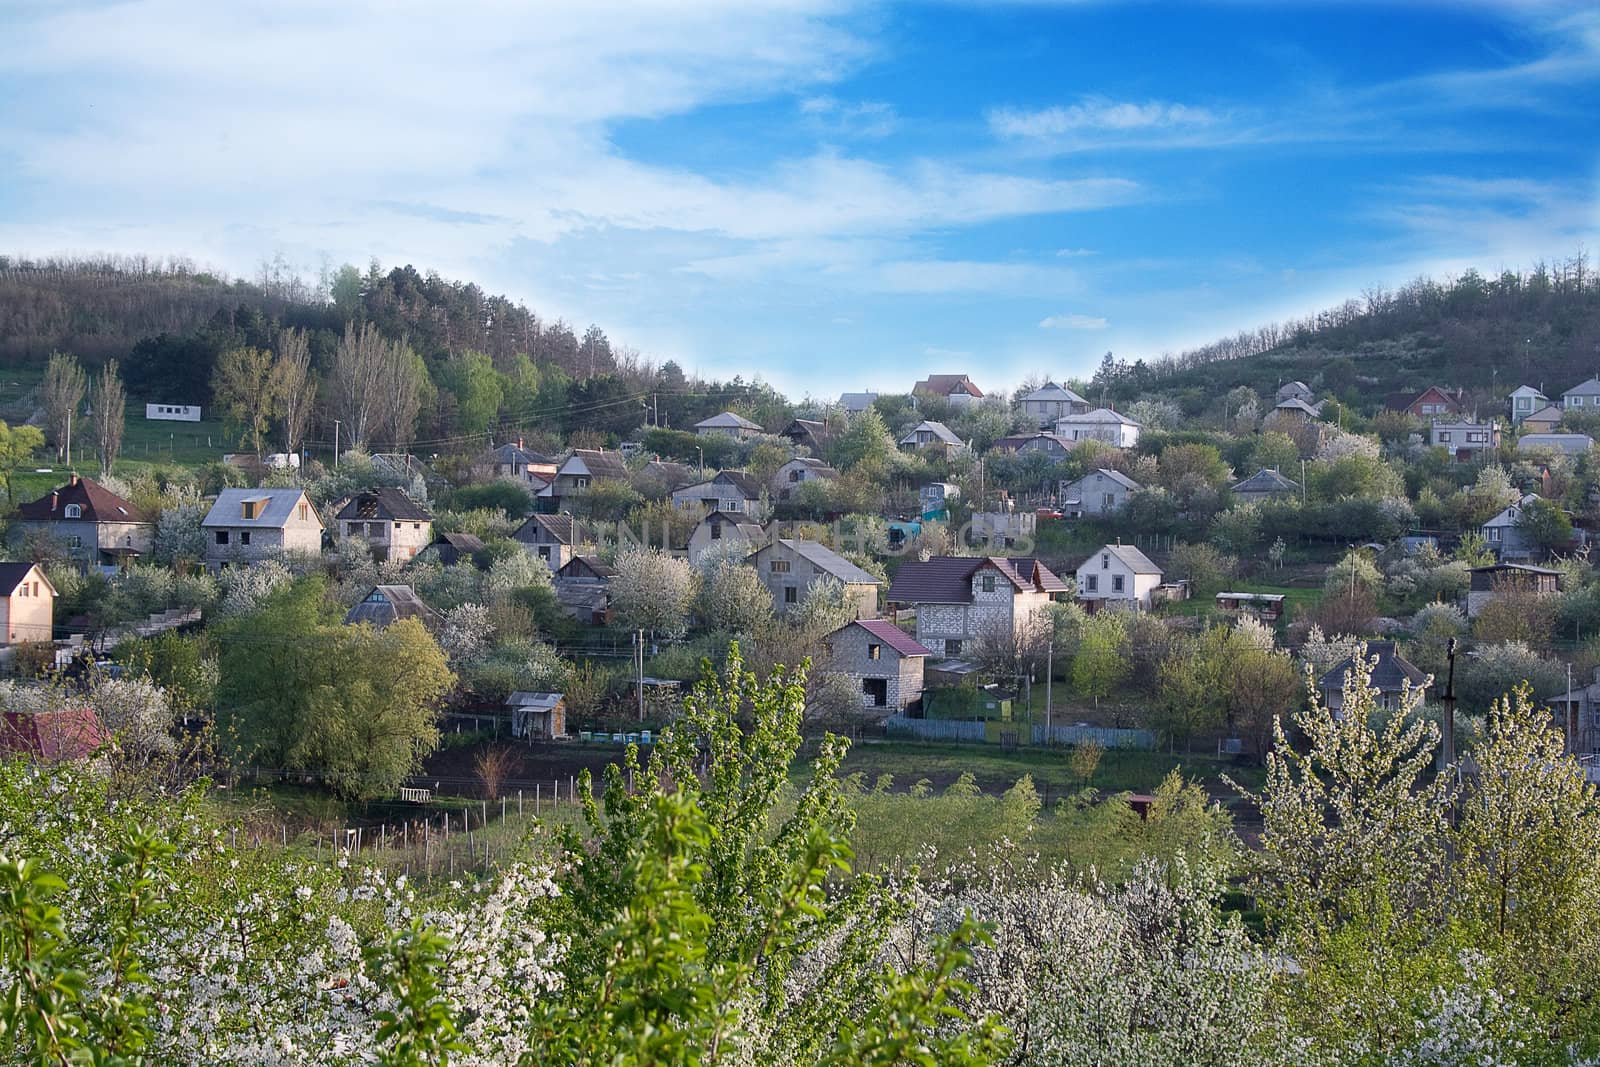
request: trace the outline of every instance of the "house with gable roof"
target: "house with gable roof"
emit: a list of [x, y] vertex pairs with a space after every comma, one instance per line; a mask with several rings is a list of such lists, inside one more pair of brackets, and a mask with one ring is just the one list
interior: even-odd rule
[[[1367, 641], [1359, 654], [1371, 671], [1370, 683], [1377, 692], [1379, 706], [1386, 709], [1396, 709], [1404, 705], [1407, 711], [1423, 705], [1431, 677], [1397, 653], [1395, 641]], [[1347, 678], [1355, 668], [1355, 657], [1346, 657], [1322, 676], [1316, 684], [1326, 706], [1337, 717], [1343, 706], [1343, 696]]]
[[54, 640], [53, 606], [57, 591], [38, 564], [24, 561], [0, 563], [0, 645], [8, 646], [25, 642], [48, 642]]
[[695, 423], [694, 432], [699, 436], [725, 436], [742, 441], [765, 432], [760, 425], [731, 411], [726, 411]]
[[67, 483], [39, 498], [18, 505], [9, 525], [13, 540], [30, 532], [40, 532], [66, 547], [70, 557], [79, 568], [116, 566], [151, 552], [155, 527], [151, 519], [131, 503], [92, 480], [72, 474]]
[[508, 478], [527, 485], [536, 492], [549, 485], [556, 475], [559, 466], [554, 460], [537, 452], [524, 447], [521, 439], [491, 448], [475, 461], [472, 468], [474, 476], [480, 479]]
[[1114, 514], [1125, 506], [1132, 494], [1143, 489], [1140, 484], [1121, 472], [1101, 467], [1076, 480], [1060, 482], [1058, 507], [1069, 518]]
[[898, 446], [903, 451], [918, 451], [924, 449], [930, 449], [946, 456], [966, 451], [968, 446], [961, 438], [941, 422], [924, 419], [899, 439]]
[[706, 515], [692, 531], [687, 544], [687, 554], [690, 564], [696, 563], [707, 552], [724, 545], [738, 544], [746, 555], [765, 542], [765, 534], [761, 526], [742, 513], [730, 513], [717, 510]]
[[1104, 546], [1083, 562], [1076, 570], [1077, 600], [1091, 611], [1107, 607], [1147, 609], [1151, 606], [1152, 594], [1161, 584], [1163, 572], [1139, 548], [1119, 543]]
[[824, 640], [828, 669], [851, 678], [859, 684], [862, 707], [900, 713], [920, 701], [924, 687], [924, 664], [932, 652], [889, 620], [860, 618], [831, 633]]
[[982, 399], [985, 394], [966, 374], [934, 374], [914, 384], [911, 394], [946, 399], [953, 407], [966, 407]]
[[838, 471], [823, 461], [813, 457], [797, 457], [781, 465], [774, 474], [771, 485], [774, 496], [779, 500], [787, 500], [795, 489], [806, 482], [836, 479], [839, 475]]
[[428, 546], [432, 537], [432, 517], [427, 508], [416, 502], [400, 489], [384, 487], [355, 493], [335, 516], [336, 530], [344, 537], [362, 538], [368, 542], [376, 559], [388, 561], [408, 561]]
[[1035, 420], [1039, 427], [1053, 427], [1057, 420], [1067, 416], [1086, 413], [1093, 407], [1085, 398], [1068, 388], [1047, 380], [1043, 385], [1022, 397], [1018, 404], [1024, 415]]
[[1549, 405], [1549, 400], [1540, 390], [1523, 384], [1508, 395], [1508, 408], [1513, 426], [1519, 425], [1531, 414]]
[[878, 593], [881, 581], [826, 546], [810, 540], [780, 538], [767, 543], [746, 558], [772, 595], [776, 612], [784, 615], [803, 599], [812, 586], [826, 578], [842, 583], [847, 601], [854, 602], [857, 618], [875, 618], [878, 614]]
[[676, 489], [671, 495], [672, 504], [677, 510], [704, 515], [717, 511], [755, 516], [763, 510], [762, 499], [765, 489], [759, 479], [745, 471], [725, 470], [710, 479]]
[[380, 629], [402, 619], [411, 618], [418, 620], [431, 631], [437, 632], [443, 628], [444, 618], [424, 602], [410, 585], [376, 585], [347, 612], [344, 621], [346, 625], [368, 624]]
[[1082, 414], [1075, 414], [1058, 419], [1056, 423], [1056, 436], [1072, 442], [1095, 440], [1119, 449], [1131, 448], [1137, 444], [1142, 427], [1140, 423], [1109, 408], [1098, 408]]
[[1067, 592], [1069, 586], [1034, 557], [933, 557], [927, 560], [906, 559], [896, 573], [886, 598], [891, 605], [916, 610], [916, 640], [936, 656], [960, 656], [982, 638], [1008, 639], [1039, 623], [1040, 615], [1059, 594]]
[[1600, 378], [1593, 377], [1563, 392], [1562, 397], [1562, 405], [1567, 411], [1575, 410], [1580, 411], [1600, 409]]
[[322, 521], [303, 490], [295, 488], [230, 489], [220, 492], [202, 523], [206, 539], [206, 566], [214, 571], [236, 564], [248, 564], [289, 553], [320, 555], [324, 530]]
[[511, 537], [523, 546], [525, 550], [547, 565], [553, 574], [557, 572], [577, 554], [595, 544], [594, 536], [583, 524], [566, 514], [543, 514], [537, 513], [529, 516]]
[[1233, 485], [1230, 490], [1236, 497], [1246, 501], [1261, 501], [1299, 492], [1300, 488], [1299, 483], [1284, 476], [1276, 470], [1264, 468], [1253, 475]]

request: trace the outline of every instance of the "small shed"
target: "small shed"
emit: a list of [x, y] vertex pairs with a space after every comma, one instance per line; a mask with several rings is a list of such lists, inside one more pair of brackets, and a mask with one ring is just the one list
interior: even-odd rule
[[1267, 623], [1276, 622], [1281, 618], [1285, 599], [1284, 594], [1273, 594], [1242, 592], [1218, 592], [1215, 598], [1218, 608], [1223, 611], [1239, 615], [1248, 615]]
[[505, 705], [510, 714], [511, 735], [531, 740], [562, 738], [567, 736], [565, 718], [564, 694], [557, 693], [514, 691], [506, 698]]

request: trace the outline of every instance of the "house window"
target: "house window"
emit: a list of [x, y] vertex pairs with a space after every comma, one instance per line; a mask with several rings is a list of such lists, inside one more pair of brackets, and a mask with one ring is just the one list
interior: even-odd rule
[[217, 530], [215, 536], [215, 543], [218, 545], [228, 545], [230, 541], [229, 532], [225, 530]]
[[251, 531], [240, 531], [240, 546], [249, 546], [251, 543]]
[[1109, 553], [1102, 553], [1102, 569], [1109, 569]]
[[1501, 529], [1498, 527], [1486, 527], [1485, 530], [1487, 542], [1501, 542]]
[[308, 521], [309, 517], [309, 504], [305, 502], [301, 502], [298, 506], [297, 513], [300, 521]]
[[1572, 406], [1576, 407], [1580, 407], [1584, 406], [1584, 396], [1575, 396], [1570, 399], [1572, 399]]
[[588, 488], [590, 481], [589, 477], [585, 476], [574, 476], [574, 487], [581, 489]]
[[981, 585], [983, 592], [993, 592], [995, 589], [995, 577], [991, 574], [986, 574], [982, 576]]
[[1114, 509], [1116, 505], [1115, 493], [1106, 493], [1103, 497], [1103, 509]]
[[789, 481], [792, 483], [797, 483], [801, 481], [803, 476], [801, 470], [794, 470], [789, 472]]
[[1085, 576], [1085, 592], [1094, 593], [1098, 591], [1098, 575], [1090, 574]]
[[785, 587], [784, 594], [784, 599], [786, 604], [793, 604], [798, 602], [798, 590], [795, 586]]
[[1113, 582], [1113, 591], [1117, 593], [1122, 593], [1125, 589], [1125, 579], [1123, 575], [1115, 575], [1112, 580]]
[[720, 500], [721, 510], [730, 511], [742, 511], [744, 502], [740, 500]]
[[259, 517], [261, 510], [262, 501], [256, 500], [247, 500], [241, 502], [241, 517], [246, 520], [253, 520]]
[[18, 588], [17, 596], [21, 597], [26, 597], [30, 596], [28, 583], [24, 582]]
[[538, 557], [542, 560], [548, 561], [551, 556], [551, 548], [548, 546], [540, 546], [537, 551]]
[[77, 504], [67, 504], [64, 509], [64, 518], [73, 519], [81, 518], [82, 512], [81, 506]]
[[770, 573], [788, 573], [791, 569], [790, 561], [787, 560], [775, 559], [770, 562]]
[[945, 642], [945, 651], [947, 655], [958, 655], [962, 653], [963, 642], [959, 639], [947, 639]]
[[1487, 439], [1487, 434], [1480, 432], [1469, 432], [1467, 436], [1468, 443], [1485, 443]]
[[710, 527], [710, 538], [713, 540], [720, 540], [722, 536], [722, 528], [720, 524], [712, 524]]
[[867, 648], [868, 659], [876, 661], [881, 659], [881, 644], [869, 644]]
[[1447, 443], [1451, 441], [1451, 431], [1440, 431], [1438, 435], [1438, 440], [1442, 443]]

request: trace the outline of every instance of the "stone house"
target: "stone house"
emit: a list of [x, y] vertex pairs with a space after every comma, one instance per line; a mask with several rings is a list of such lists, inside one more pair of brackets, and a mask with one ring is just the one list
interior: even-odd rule
[[1056, 435], [1064, 440], [1076, 443], [1087, 440], [1095, 440], [1119, 449], [1131, 448], [1137, 444], [1142, 427], [1139, 423], [1109, 408], [1099, 408], [1085, 413], [1066, 416], [1056, 421]]
[[842, 583], [847, 600], [855, 603], [856, 618], [875, 618], [878, 613], [879, 580], [826, 546], [814, 541], [781, 538], [771, 541], [746, 558], [773, 596], [776, 613], [784, 614], [801, 601], [816, 582], [830, 578]]
[[1132, 494], [1142, 490], [1141, 485], [1121, 472], [1101, 467], [1076, 480], [1060, 482], [1058, 507], [1069, 518], [1113, 514], [1125, 507]]
[[761, 526], [750, 521], [748, 516], [717, 510], [707, 515], [699, 522], [691, 533], [687, 546], [687, 554], [690, 564], [696, 563], [707, 552], [722, 545], [738, 544], [746, 555], [765, 543], [765, 534]]
[[1151, 606], [1152, 595], [1161, 584], [1163, 572], [1139, 548], [1119, 543], [1105, 545], [1076, 568], [1077, 598], [1090, 611], [1108, 607], [1147, 609]]
[[580, 551], [593, 546], [595, 542], [590, 531], [569, 514], [533, 514], [511, 536], [526, 550], [548, 566], [552, 573], [557, 572]]
[[717, 511], [757, 516], [763, 509], [761, 501], [765, 488], [757, 478], [743, 471], [728, 470], [719, 473], [710, 479], [676, 489], [671, 495], [672, 505], [679, 510], [704, 515]]
[[1449, 415], [1460, 415], [1463, 410], [1460, 398], [1437, 386], [1430, 386], [1419, 395], [1403, 406], [1402, 411], [1415, 417], [1427, 419]]
[[696, 423], [693, 430], [697, 436], [724, 436], [739, 440], [745, 440], [762, 433], [764, 429], [758, 424], [733, 412], [726, 411]]
[[934, 655], [957, 657], [981, 639], [1009, 640], [1039, 622], [1040, 615], [1057, 595], [1067, 591], [1067, 585], [1038, 560], [1024, 557], [934, 557], [927, 560], [906, 560], [895, 575], [887, 597], [889, 604], [916, 610], [916, 639]]
[[426, 507], [414, 501], [400, 489], [386, 487], [356, 493], [338, 512], [335, 519], [336, 529], [341, 536], [366, 539], [376, 559], [407, 562], [428, 546], [432, 538], [432, 516]]
[[1075, 391], [1047, 380], [1043, 385], [1022, 397], [1018, 404], [1024, 415], [1034, 420], [1039, 427], [1053, 426], [1058, 419], [1066, 416], [1087, 413], [1092, 405]]
[[324, 530], [322, 522], [302, 489], [230, 489], [221, 492], [202, 523], [206, 539], [206, 566], [214, 571], [236, 564], [246, 564], [291, 553], [320, 555]]
[[0, 562], [0, 643], [9, 646], [24, 642], [48, 642], [53, 640], [53, 606], [56, 590], [38, 565], [30, 562]]
[[857, 681], [861, 691], [861, 707], [901, 713], [920, 701], [924, 687], [924, 663], [931, 652], [892, 622], [880, 619], [855, 620], [825, 637], [828, 667], [833, 672], [845, 675]]
[[[1422, 706], [1431, 677], [1398, 654], [1394, 641], [1369, 641], [1363, 647], [1361, 658], [1371, 665], [1371, 685], [1377, 690], [1379, 705], [1386, 709], [1398, 709], [1403, 703], [1408, 710]], [[1336, 715], [1342, 710], [1344, 685], [1355, 664], [1354, 657], [1347, 657], [1320, 678], [1317, 686], [1327, 708]]]
[[73, 474], [66, 483], [41, 498], [18, 505], [9, 527], [14, 542], [32, 531], [42, 533], [66, 547], [69, 556], [78, 568], [117, 566], [151, 553], [155, 524], [131, 503], [92, 480]]

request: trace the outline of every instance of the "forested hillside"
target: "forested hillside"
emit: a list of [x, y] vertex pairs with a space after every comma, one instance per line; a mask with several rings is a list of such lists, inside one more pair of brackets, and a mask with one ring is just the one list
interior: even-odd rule
[[1443, 280], [1420, 278], [1396, 290], [1377, 288], [1302, 320], [1268, 324], [1193, 350], [1154, 360], [1119, 360], [1108, 354], [1091, 382], [1096, 398], [1104, 392], [1123, 405], [1155, 391], [1198, 402], [1243, 385], [1270, 397], [1279, 383], [1299, 379], [1357, 408], [1372, 410], [1393, 394], [1416, 393], [1433, 384], [1465, 389], [1488, 402], [1526, 382], [1554, 395], [1600, 371], [1600, 278], [1582, 253], [1556, 265], [1539, 264], [1525, 272], [1506, 271], [1491, 278], [1474, 271]]

